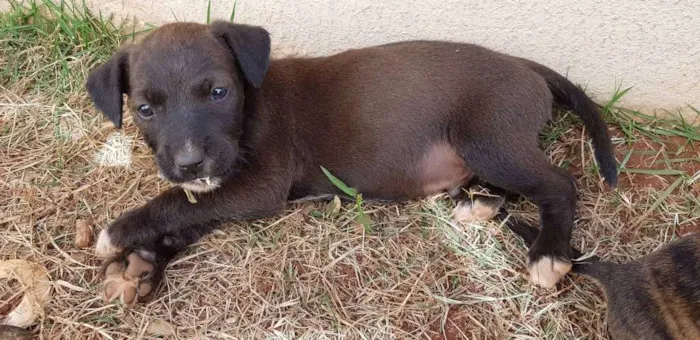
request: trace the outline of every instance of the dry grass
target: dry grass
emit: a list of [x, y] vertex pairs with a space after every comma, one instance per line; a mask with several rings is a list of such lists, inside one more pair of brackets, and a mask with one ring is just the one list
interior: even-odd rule
[[[54, 283], [53, 296], [34, 331], [43, 339], [151, 338], [154, 324], [165, 322], [175, 328], [175, 339], [606, 339], [602, 291], [584, 278], [568, 277], [553, 291], [534, 289], [523, 276], [526, 250], [520, 241], [498, 224], [464, 225], [457, 233], [447, 222], [454, 203], [442, 195], [404, 204], [370, 205], [367, 209], [376, 224], [371, 234], [354, 222], [350, 207], [333, 219], [323, 217], [324, 203], [294, 205], [277, 218], [247, 223], [229, 223], [185, 252], [171, 264], [155, 301], [129, 309], [105, 304], [99, 299], [96, 269], [98, 262], [90, 249], [78, 249], [74, 244], [76, 219], [92, 219], [97, 232], [125, 210], [142, 204], [168, 185], [159, 180], [151, 156], [128, 118], [120, 140], [130, 139], [131, 161], [111, 166], [98, 155], [116, 131], [94, 110], [80, 85], [87, 70], [104, 55], [71, 51], [65, 80], [60, 67], [46, 72], [46, 66], [57, 60], [42, 45], [56, 40], [52, 35], [18, 47], [9, 39], [0, 41], [0, 66], [17, 66], [17, 75], [0, 78], [0, 183], [5, 194], [0, 199], [0, 259], [22, 258], [44, 265]], [[569, 168], [576, 176], [581, 194], [575, 244], [613, 261], [627, 261], [647, 253], [683, 233], [700, 229], [700, 150], [697, 129], [681, 123], [649, 119], [611, 108], [611, 122], [615, 128], [618, 154], [626, 169], [651, 169], [640, 173], [622, 172], [619, 192], [606, 190], [595, 168], [589, 141], [569, 115], [560, 116], [545, 134], [547, 151], [553, 162]], [[513, 212], [537, 220], [536, 209], [525, 201], [510, 205]], [[33, 47], [31, 62], [18, 62], [14, 56]], [[17, 293], [11, 289], [0, 289], [1, 298]]]

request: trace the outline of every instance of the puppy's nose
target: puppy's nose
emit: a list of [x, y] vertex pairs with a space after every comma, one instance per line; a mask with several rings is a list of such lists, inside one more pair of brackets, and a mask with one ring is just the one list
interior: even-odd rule
[[200, 170], [205, 157], [204, 153], [201, 149], [195, 148], [194, 149], [184, 150], [179, 152], [175, 154], [174, 159], [174, 163], [180, 170], [188, 172], [195, 173]]

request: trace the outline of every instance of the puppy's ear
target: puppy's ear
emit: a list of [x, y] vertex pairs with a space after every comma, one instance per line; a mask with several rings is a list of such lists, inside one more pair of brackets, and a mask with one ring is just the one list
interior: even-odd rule
[[88, 77], [86, 85], [87, 90], [97, 109], [101, 111], [117, 128], [121, 128], [122, 122], [123, 94], [129, 92], [128, 73], [128, 49], [122, 49], [114, 54], [110, 60], [91, 71]]
[[258, 89], [261, 86], [269, 65], [270, 53], [270, 37], [268, 32], [261, 27], [230, 23], [223, 21], [217, 21], [211, 24], [211, 30], [212, 34], [223, 42], [231, 51], [236, 59], [239, 66], [245, 77], [250, 84]]

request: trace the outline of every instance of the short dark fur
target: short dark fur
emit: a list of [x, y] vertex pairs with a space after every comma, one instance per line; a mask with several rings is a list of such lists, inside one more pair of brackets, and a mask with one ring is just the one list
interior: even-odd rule
[[[601, 261], [596, 257], [573, 263], [572, 272], [587, 276], [597, 281], [603, 287], [608, 303], [607, 321], [609, 332], [614, 340], [663, 340], [670, 339], [679, 340], [700, 339], [700, 234], [695, 233], [681, 238], [637, 260], [624, 264]], [[505, 223], [512, 231], [521, 236], [527, 245], [532, 244], [539, 234], [538, 229], [512, 217]], [[578, 250], [572, 248], [573, 257], [581, 257], [582, 253]]]
[[[218, 22], [210, 26], [188, 23], [167, 24], [153, 32], [140, 43], [120, 50], [112, 59], [92, 72], [86, 86], [97, 107], [118, 127], [122, 122], [121, 94], [127, 94], [132, 111], [147, 102], [156, 114], [146, 120], [135, 114], [134, 119], [148, 145], [154, 150], [159, 168], [168, 179], [178, 184], [207, 176], [223, 178], [220, 189], [196, 195], [197, 204], [190, 204], [180, 188], [169, 189], [148, 203], [121, 216], [107, 230], [116, 247], [152, 249], [166, 263], [176, 251], [161, 252], [158, 246], [164, 235], [182, 236], [176, 250], [182, 249], [204, 233], [189, 230], [225, 220], [258, 218], [281, 212], [288, 201], [309, 196], [340, 193], [321, 172], [321, 165], [369, 198], [396, 201], [412, 199], [466, 184], [474, 176], [503, 189], [531, 198], [540, 207], [543, 232], [530, 249], [531, 262], [549, 255], [568, 262], [577, 193], [572, 175], [550, 164], [538, 145], [538, 133], [551, 117], [553, 103], [572, 109], [582, 119], [593, 140], [596, 155], [606, 181], [613, 186], [617, 183], [616, 162], [606, 126], [595, 104], [582, 91], [556, 72], [536, 63], [468, 44], [430, 41], [410, 41], [349, 51], [325, 58], [269, 60], [270, 42], [267, 32], [259, 27]], [[183, 140], [190, 140], [190, 148], [205, 156], [201, 170], [183, 171], [172, 160], [184, 152]], [[229, 88], [228, 98], [220, 102], [209, 101], [208, 93], [215, 86]]]

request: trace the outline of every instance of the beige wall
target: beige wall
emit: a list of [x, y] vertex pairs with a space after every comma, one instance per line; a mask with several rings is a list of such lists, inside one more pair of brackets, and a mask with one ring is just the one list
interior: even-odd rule
[[[351, 48], [407, 39], [446, 39], [477, 43], [501, 51], [533, 59], [550, 66], [586, 87], [599, 103], [607, 101], [617, 85], [634, 88], [623, 101], [624, 105], [632, 108], [677, 110], [682, 109], [687, 113], [689, 103], [700, 110], [700, 1], [632, 0], [535, 1], [530, 0], [319, 0], [238, 0], [236, 21], [264, 26], [272, 33], [273, 44], [291, 45], [310, 54], [327, 54]], [[175, 15], [179, 20], [205, 21], [208, 0], [87, 0], [94, 6], [106, 12], [132, 16], [155, 24], [173, 20]], [[212, 14], [218, 18], [228, 18], [235, 0], [212, 0]]]

